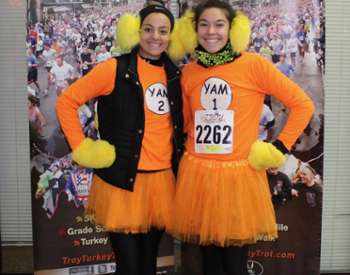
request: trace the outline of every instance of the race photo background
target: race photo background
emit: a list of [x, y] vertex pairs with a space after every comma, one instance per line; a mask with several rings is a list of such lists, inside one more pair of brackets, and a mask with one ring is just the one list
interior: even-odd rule
[[[34, 250], [34, 266], [38, 274], [50, 274], [50, 270], [61, 270], [68, 273], [83, 274], [100, 274], [113, 272], [114, 256], [110, 249], [106, 235], [102, 228], [92, 225], [90, 217], [83, 214], [93, 171], [76, 166], [70, 159], [70, 150], [58, 124], [55, 112], [56, 99], [65, 87], [88, 72], [94, 65], [120, 53], [115, 38], [115, 25], [122, 12], [136, 12], [144, 5], [144, 1], [72, 1], [29, 1], [27, 12], [27, 80], [28, 114], [30, 131]], [[271, 190], [277, 199], [275, 205], [280, 239], [273, 243], [262, 242], [251, 248], [248, 266], [251, 274], [282, 274], [315, 275], [319, 273], [321, 232], [321, 206], [318, 202], [322, 201], [324, 97], [323, 90], [325, 46], [325, 31], [324, 2], [317, 0], [281, 0], [257, 1], [231, 1], [234, 7], [244, 11], [252, 21], [252, 37], [249, 51], [257, 52], [270, 60], [284, 73], [300, 85], [312, 99], [316, 107], [316, 111], [310, 123], [296, 144], [286, 165], [281, 171], [289, 177], [294, 194], [285, 192], [271, 185]], [[197, 254], [191, 250], [184, 249], [181, 256], [174, 260], [173, 241], [167, 237], [162, 247], [162, 256], [160, 260], [160, 274], [172, 273], [176, 270], [188, 270], [189, 274], [197, 274], [200, 258], [186, 263], [186, 253]], [[280, 130], [288, 114], [288, 110], [272, 99], [267, 98], [261, 123], [261, 139], [273, 140]], [[93, 101], [79, 110], [79, 116], [86, 135], [95, 137]], [[316, 190], [308, 190], [300, 177], [299, 173], [304, 166], [310, 166], [318, 183]], [[176, 13], [181, 13], [195, 1], [183, 3], [168, 1], [167, 6]], [[179, 259], [183, 259], [182, 264], [178, 265]], [[175, 249], [180, 246], [175, 242]]]

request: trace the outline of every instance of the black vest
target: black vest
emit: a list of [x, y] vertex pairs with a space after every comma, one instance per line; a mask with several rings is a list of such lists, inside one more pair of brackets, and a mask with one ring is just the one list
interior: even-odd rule
[[[128, 190], [132, 191], [134, 186], [140, 155], [145, 125], [144, 110], [144, 100], [143, 91], [137, 75], [137, 58], [138, 48], [134, 48], [131, 53], [117, 57], [117, 70], [115, 83], [115, 87], [112, 93], [107, 96], [98, 97], [98, 106], [97, 110], [99, 126], [99, 131], [101, 139], [106, 140], [115, 146], [116, 150], [116, 160], [110, 167], [101, 169], [95, 169], [95, 173], [106, 182], [112, 185]], [[167, 78], [167, 82], [168, 98], [173, 128], [173, 149], [172, 166], [175, 171], [177, 168], [178, 162], [183, 151], [183, 144], [184, 142], [183, 129], [182, 103], [180, 81], [180, 71], [164, 53], [161, 57], [162, 58]]]

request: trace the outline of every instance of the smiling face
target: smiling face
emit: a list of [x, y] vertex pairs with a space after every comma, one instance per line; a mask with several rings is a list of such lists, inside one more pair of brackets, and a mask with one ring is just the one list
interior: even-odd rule
[[169, 43], [170, 37], [171, 24], [167, 16], [161, 13], [150, 13], [144, 20], [141, 27], [140, 34], [140, 53], [142, 57], [152, 59], [158, 59], [163, 51], [164, 52], [167, 48]]
[[207, 52], [211, 53], [215, 53], [219, 51], [227, 44], [229, 37], [229, 32], [230, 24], [227, 18], [225, 11], [216, 7], [212, 7], [207, 9], [203, 11], [198, 20], [197, 26], [198, 42]]
[[306, 168], [302, 170], [299, 175], [301, 182], [302, 182], [307, 185], [309, 185], [313, 183], [315, 178], [314, 174], [308, 169], [307, 170]]

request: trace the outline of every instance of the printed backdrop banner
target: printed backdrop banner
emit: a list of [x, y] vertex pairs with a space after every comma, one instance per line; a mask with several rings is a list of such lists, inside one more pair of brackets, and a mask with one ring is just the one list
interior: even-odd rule
[[[312, 99], [317, 109], [309, 124], [292, 149], [292, 153], [285, 165], [277, 176], [268, 170], [268, 176], [272, 198], [275, 207], [279, 237], [276, 242], [262, 242], [250, 247], [248, 266], [250, 274], [259, 275], [263, 274], [272, 275], [288, 274], [309, 275], [320, 275], [320, 263], [322, 200], [323, 150], [324, 120], [323, 97], [324, 89], [323, 85], [324, 69], [325, 39], [325, 19], [324, 2], [319, 0], [281, 0], [277, 1], [264, 1], [256, 7], [250, 7], [248, 13], [253, 22], [253, 34], [251, 50], [259, 53], [271, 59], [282, 72], [300, 85]], [[263, 114], [261, 124], [268, 126], [268, 119], [275, 118], [274, 126], [267, 131], [267, 139], [273, 140], [282, 128], [288, 114], [286, 109], [273, 99], [266, 102], [272, 112], [272, 116], [267, 112]], [[265, 49], [264, 45], [269, 45], [270, 49]]]
[[[121, 13], [138, 11], [142, 6], [144, 1], [135, 1], [127, 6], [127, 1], [75, 1], [71, 4], [66, 1], [28, 1], [27, 52], [28, 80], [27, 88], [31, 151], [31, 174], [33, 221], [34, 264], [35, 274], [100, 274], [113, 273], [115, 269], [115, 256], [111, 250], [107, 235], [102, 227], [94, 225], [92, 217], [84, 214], [87, 199], [94, 171], [77, 166], [72, 162], [68, 145], [58, 123], [55, 111], [56, 100], [63, 87], [83, 75], [91, 66], [84, 57], [82, 48], [86, 46], [99, 58], [99, 48], [102, 42], [111, 53], [115, 30], [115, 22]], [[159, 272], [167, 275], [174, 267], [173, 240], [166, 235], [162, 241], [158, 260]], [[92, 102], [79, 108], [79, 116], [85, 135], [93, 137], [97, 135], [94, 126], [94, 110]], [[57, 70], [56, 58], [60, 53], [64, 55], [65, 69]]]
[[[118, 53], [107, 33], [114, 37], [116, 21], [123, 12], [134, 12], [141, 8], [145, 1], [76, 1], [73, 5], [44, 0], [28, 1], [27, 51], [28, 81], [28, 113], [30, 128], [34, 256], [35, 274], [99, 274], [112, 273], [115, 269], [115, 256], [111, 250], [106, 233], [102, 228], [93, 224], [90, 216], [83, 214], [93, 174], [91, 170], [82, 168], [72, 162], [68, 145], [58, 124], [55, 112], [55, 102], [63, 86], [80, 77], [91, 68], [88, 57], [82, 55], [85, 45], [96, 55], [98, 61], [104, 58], [102, 54], [98, 57], [101, 41], [105, 44], [108, 51], [112, 54]], [[323, 144], [323, 89], [325, 42], [324, 0], [257, 0], [252, 1], [230, 1], [234, 7], [243, 11], [252, 19], [252, 38], [249, 50], [261, 54], [272, 62], [287, 76], [296, 82], [310, 95], [316, 107], [316, 111], [310, 123], [296, 143], [286, 164], [279, 172], [269, 171], [269, 184], [276, 213], [279, 238], [276, 242], [262, 242], [250, 247], [248, 266], [251, 275], [278, 275], [282, 274], [319, 275], [321, 231]], [[288, 110], [273, 98], [266, 98], [264, 110], [261, 116], [260, 139], [271, 140], [276, 138], [288, 115]], [[184, 274], [202, 274], [200, 253], [197, 247], [184, 244], [176, 266], [180, 266]], [[166, 236], [162, 243], [158, 264], [160, 274], [174, 273], [174, 247], [172, 239]], [[85, 135], [96, 137], [93, 118], [94, 114], [93, 102], [79, 108], [79, 115]], [[69, 69], [63, 74], [55, 70], [55, 57], [62, 53]], [[180, 1], [180, 5], [175, 7], [175, 1], [167, 1], [170, 8], [182, 14], [184, 7], [196, 3]], [[55, 73], [56, 81], [49, 77]], [[71, 77], [65, 79], [65, 73]], [[50, 45], [51, 50], [44, 45]]]

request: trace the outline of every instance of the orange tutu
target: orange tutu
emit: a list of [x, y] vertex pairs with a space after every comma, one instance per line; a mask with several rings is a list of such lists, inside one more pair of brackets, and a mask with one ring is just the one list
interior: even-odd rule
[[171, 168], [163, 171], [151, 173], [138, 173], [135, 182], [134, 191], [132, 192], [119, 188], [113, 186], [103, 181], [102, 179], [95, 175], [93, 181], [92, 186], [90, 190], [86, 212], [93, 215], [95, 223], [103, 226], [107, 231], [127, 233], [147, 233], [151, 227], [155, 227], [159, 229], [164, 229], [169, 222], [171, 210], [175, 189], [175, 179]]
[[265, 171], [258, 171], [250, 167], [246, 160], [238, 161], [222, 161], [203, 159], [185, 153], [180, 163], [175, 196], [173, 220], [168, 230], [173, 236], [183, 241], [206, 245], [212, 244], [220, 246], [242, 245], [254, 243], [258, 240], [274, 240], [277, 236], [277, 229], [274, 210]]

